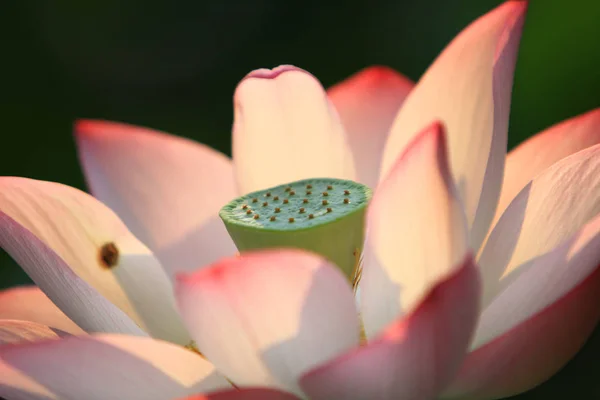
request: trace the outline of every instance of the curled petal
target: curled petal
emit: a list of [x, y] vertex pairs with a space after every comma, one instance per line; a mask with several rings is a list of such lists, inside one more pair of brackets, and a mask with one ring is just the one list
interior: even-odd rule
[[422, 299], [429, 289], [441, 279], [452, 274], [467, 252], [467, 231], [464, 213], [451, 178], [447, 160], [444, 128], [438, 123], [434, 123], [420, 134], [398, 160], [394, 167], [375, 193], [370, 205], [368, 215], [368, 231], [364, 254], [363, 276], [360, 283], [361, 293], [361, 311], [368, 338], [375, 336], [388, 324], [411, 311]]
[[244, 78], [237, 87], [234, 98], [233, 155], [235, 171], [240, 192], [246, 193], [305, 178], [328, 177], [347, 179], [354, 179], [355, 175], [352, 154], [345, 137], [343, 128], [334, 109], [329, 103], [325, 92], [318, 80], [307, 72], [291, 66], [281, 66], [271, 71], [266, 69], [254, 71]]
[[495, 211], [501, 187], [507, 141], [508, 120], [514, 68], [527, 6], [526, 1], [508, 1], [478, 19], [460, 33], [446, 48], [424, 74], [406, 100], [394, 122], [385, 148], [380, 179], [384, 179], [398, 156], [421, 130], [433, 120], [440, 120], [447, 126], [450, 165], [461, 199], [465, 206], [470, 233], [470, 245], [476, 252], [487, 234]]

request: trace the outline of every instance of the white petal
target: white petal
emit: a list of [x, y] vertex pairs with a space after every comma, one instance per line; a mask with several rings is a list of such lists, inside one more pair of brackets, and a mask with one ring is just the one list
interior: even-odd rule
[[160, 400], [176, 398], [196, 393], [230, 387], [226, 380], [216, 372], [213, 366], [198, 355], [181, 347], [165, 342], [144, 338], [114, 335], [98, 335], [74, 337], [12, 346], [0, 346], [0, 396], [21, 399], [41, 399], [34, 394], [44, 390], [47, 397], [68, 400], [95, 399]]
[[422, 77], [406, 100], [393, 125], [384, 153], [380, 179], [384, 179], [397, 157], [417, 133], [433, 120], [439, 119], [447, 126], [451, 170], [456, 181], [461, 199], [465, 205], [470, 232], [470, 244], [476, 253], [486, 235], [494, 214], [500, 191], [507, 141], [507, 133], [513, 75], [527, 3], [522, 1], [507, 1], [496, 9], [478, 19], [457, 36], [440, 55]]
[[361, 311], [367, 336], [372, 337], [380, 332], [388, 324], [409, 312], [420, 302], [431, 286], [452, 273], [467, 253], [467, 229], [463, 210], [456, 193], [448, 168], [444, 130], [440, 124], [434, 123], [420, 134], [398, 160], [388, 176], [379, 186], [371, 202], [368, 213], [368, 230], [364, 256], [363, 277], [361, 281]]
[[84, 331], [71, 320], [36, 286], [20, 286], [0, 291], [0, 319], [11, 319], [29, 321], [61, 330], [76, 335], [85, 333]]
[[67, 333], [44, 325], [29, 321], [2, 319], [0, 319], [0, 345], [21, 343], [26, 342], [31, 342], [39, 340], [56, 339], [68, 336]]
[[[489, 341], [533, 315], [566, 293], [587, 276], [595, 265], [592, 257], [591, 264], [579, 270], [570, 265], [580, 266], [583, 246], [591, 239], [592, 233], [577, 232], [600, 212], [600, 145], [595, 145], [560, 161], [539, 175], [522, 190], [508, 207], [490, 235], [479, 261], [484, 284], [483, 306], [486, 307], [484, 314], [511, 311], [511, 317], [497, 318], [488, 325], [482, 322], [475, 347]], [[511, 304], [518, 304], [517, 308], [498, 309], [506, 300]], [[532, 278], [534, 282], [526, 283]]]
[[331, 102], [338, 112], [346, 133], [356, 169], [356, 180], [372, 188], [376, 186], [378, 182], [381, 159], [391, 125], [397, 113], [414, 84], [407, 78], [389, 68], [375, 66], [367, 68], [328, 89], [327, 93]]
[[315, 255], [298, 251], [284, 250], [252, 253], [225, 260], [195, 274], [178, 278], [177, 293], [180, 309], [200, 351], [224, 374], [239, 386], [266, 386], [286, 389], [296, 394], [300, 393], [297, 382], [299, 376], [310, 369], [359, 343], [359, 324], [352, 291], [348, 282], [338, 269]]
[[119, 123], [86, 120], [77, 123], [75, 129], [81, 160], [92, 193], [117, 213], [136, 237], [150, 247], [171, 275], [177, 271], [194, 269], [235, 253], [235, 247], [217, 214], [222, 206], [237, 196], [234, 183], [232, 163], [227, 157], [206, 146], [188, 140], [152, 130]]
[[[175, 303], [170, 280], [152, 253], [128, 231], [125, 226], [112, 211], [92, 197], [76, 189], [55, 183], [38, 181], [23, 178], [1, 177], [0, 182], [0, 245], [17, 261], [33, 280], [61, 310], [87, 332], [109, 332], [143, 334], [138, 325], [154, 336], [181, 343], [188, 343], [189, 337], [175, 308]], [[109, 266], [103, 258], [103, 252], [108, 246], [113, 246], [118, 254]]]
[[326, 177], [353, 179], [355, 175], [351, 152], [347, 143], [342, 126], [334, 109], [329, 103], [325, 92], [317, 79], [305, 71], [289, 66], [283, 66], [272, 70], [258, 70], [251, 73], [241, 81], [236, 90], [234, 101], [235, 111], [233, 133], [233, 155], [235, 171], [240, 192], [245, 193], [305, 178]]

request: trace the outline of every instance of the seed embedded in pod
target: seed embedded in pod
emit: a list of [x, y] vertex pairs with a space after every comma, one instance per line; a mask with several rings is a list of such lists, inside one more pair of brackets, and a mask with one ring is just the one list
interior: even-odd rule
[[[247, 251], [270, 248], [298, 248], [317, 253], [336, 264], [351, 281], [357, 258], [352, 254], [355, 249], [361, 252], [364, 239], [364, 215], [372, 193], [368, 187], [355, 182], [329, 178], [315, 178], [294, 182], [248, 194], [235, 199], [223, 207], [219, 214], [238, 249], [241, 254]], [[269, 197], [274, 201], [279, 198], [274, 194], [279, 194], [282, 203], [271, 211], [272, 215], [267, 217], [260, 217], [256, 210], [247, 210], [249, 218], [239, 209], [255, 199]], [[309, 197], [293, 196], [304, 191], [309, 192], [311, 188], [327, 188], [331, 192], [320, 192], [322, 201], [310, 201]], [[339, 207], [333, 212], [332, 204], [345, 203], [344, 207]], [[280, 196], [286, 191], [289, 196]], [[266, 208], [268, 202], [261, 202]]]

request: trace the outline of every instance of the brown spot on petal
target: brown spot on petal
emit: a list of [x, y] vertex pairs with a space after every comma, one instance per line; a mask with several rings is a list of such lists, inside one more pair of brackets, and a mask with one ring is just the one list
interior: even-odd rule
[[105, 268], [110, 269], [118, 264], [119, 256], [119, 252], [117, 246], [112, 242], [104, 244], [100, 249], [99, 254], [101, 265]]

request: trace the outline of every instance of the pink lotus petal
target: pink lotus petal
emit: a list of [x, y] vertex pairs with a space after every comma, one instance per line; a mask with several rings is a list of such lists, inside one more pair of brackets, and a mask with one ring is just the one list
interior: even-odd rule
[[506, 208], [514, 198], [526, 185], [532, 179], [544, 170], [563, 158], [593, 145], [600, 143], [600, 108], [594, 110], [557, 124], [532, 137], [510, 152], [507, 156], [503, 184], [495, 220], [497, 221]]
[[[162, 400], [186, 396], [195, 393], [213, 391], [231, 387], [225, 378], [217, 374], [213, 366], [195, 353], [176, 345], [148, 338], [114, 335], [71, 336], [60, 340], [53, 340], [5, 346], [0, 346], [0, 396], [10, 399], [26, 399], [55, 398], [77, 400], [104, 400], [108, 399], [147, 400]], [[44, 393], [47, 397], [36, 397], [35, 393]]]
[[410, 80], [390, 68], [376, 66], [367, 68], [328, 89], [327, 93], [330, 100], [337, 110], [344, 125], [350, 148], [354, 157], [354, 163], [356, 167], [357, 181], [374, 188], [378, 182], [381, 159], [391, 125], [404, 100], [414, 85]]
[[351, 151], [346, 141], [343, 129], [335, 110], [329, 103], [325, 92], [317, 79], [305, 71], [291, 66], [282, 66], [270, 72], [266, 70], [259, 70], [250, 74], [240, 82], [235, 92], [234, 103], [235, 109], [233, 133], [233, 155], [235, 171], [240, 192], [245, 193], [305, 178], [328, 177], [354, 179], [355, 175]]
[[[445, 398], [503, 398], [529, 390], [551, 377], [577, 353], [588, 338], [600, 319], [600, 303], [598, 299], [600, 288], [600, 216], [584, 229], [572, 245], [567, 245], [536, 262], [534, 267], [508, 287], [483, 314], [474, 346], [487, 338], [481, 335], [504, 331], [493, 339], [470, 353], [461, 368], [460, 373], [446, 393]], [[533, 307], [540, 310], [524, 320], [522, 313], [530, 314]], [[539, 308], [540, 302], [549, 302], [547, 306]], [[570, 252], [570, 261], [561, 260]], [[552, 292], [558, 292], [560, 296], [555, 296]]]
[[430, 288], [444, 277], [452, 274], [467, 252], [467, 230], [464, 212], [457, 196], [448, 168], [444, 128], [438, 123], [433, 123], [419, 135], [398, 160], [388, 176], [379, 186], [371, 202], [368, 214], [368, 231], [364, 254], [363, 277], [360, 284], [361, 294], [361, 310], [366, 333], [369, 338], [379, 334], [384, 327], [416, 307]]
[[199, 349], [219, 370], [239, 386], [264, 386], [284, 389], [300, 395], [296, 380], [304, 372], [354, 346], [359, 344], [359, 323], [352, 290], [346, 279], [338, 269], [315, 255], [295, 250], [282, 250], [248, 253], [242, 256], [224, 260], [206, 269], [187, 276], [179, 276], [176, 291], [181, 312]]
[[76, 123], [75, 130], [81, 160], [88, 183], [94, 195], [114, 210], [123, 220], [132, 232], [154, 252], [171, 275], [177, 271], [194, 269], [213, 262], [222, 257], [233, 255], [236, 250], [217, 214], [221, 206], [237, 196], [233, 176], [233, 169], [230, 159], [208, 147], [189, 140], [152, 130], [114, 122], [83, 120]]
[[[479, 260], [484, 285], [483, 306], [488, 306], [498, 294], [502, 292], [508, 283], [512, 283], [522, 273], [538, 262], [541, 257], [551, 253], [572, 239], [582, 227], [600, 213], [600, 145], [596, 145], [568, 157], [556, 163], [535, 178], [515, 197], [493, 229], [480, 255]], [[559, 291], [557, 287], [552, 293], [552, 298], [557, 299], [569, 290], [567, 282]], [[528, 310], [529, 316], [540, 310]], [[543, 276], [549, 276], [548, 270]], [[542, 307], [546, 304], [538, 304]]]
[[454, 375], [465, 353], [477, 319], [479, 290], [478, 273], [471, 256], [468, 256], [454, 274], [436, 285], [413, 312], [387, 326], [380, 336], [365, 346], [352, 350], [331, 362], [319, 367], [302, 377], [300, 383], [303, 390], [311, 399], [384, 400], [410, 400], [433, 399]]
[[439, 119], [447, 126], [451, 170], [457, 183], [461, 199], [465, 205], [470, 232], [470, 245], [476, 252], [485, 237], [494, 215], [500, 191], [507, 141], [507, 132], [514, 67], [527, 5], [526, 1], [507, 1], [499, 7], [478, 19], [457, 36], [440, 55], [422, 77], [406, 100], [394, 122], [385, 148], [380, 179], [384, 179], [397, 157], [423, 128], [433, 120]]
[[253, 388], [251, 389], [233, 389], [212, 394], [191, 396], [181, 400], [298, 400], [297, 396], [276, 390], [260, 388]]
[[558, 162], [533, 179], [511, 203], [492, 232], [480, 258], [481, 269], [487, 280], [484, 292], [484, 308], [471, 346], [473, 353], [469, 356], [457, 381], [449, 391], [449, 397], [481, 392], [492, 398], [519, 393], [539, 384], [557, 371], [577, 352], [600, 318], [598, 266], [600, 259], [600, 144], [581, 151]]
[[171, 282], [159, 263], [150, 251], [132, 235], [112, 211], [92, 197], [76, 189], [56, 183], [38, 181], [22, 178], [0, 177], [0, 244], [20, 265], [52, 301], [71, 319], [84, 330], [90, 332], [111, 332], [145, 335], [140, 327], [154, 336], [186, 345], [190, 339], [177, 312]]
[[37, 323], [29, 321], [18, 320], [0, 319], [0, 346], [8, 344], [13, 344], [40, 340], [57, 339], [63, 337], [69, 336], [66, 332]]
[[0, 291], [0, 319], [12, 319], [17, 320], [30, 321], [76, 335], [82, 334], [85, 332], [71, 320], [36, 286], [20, 286]]

